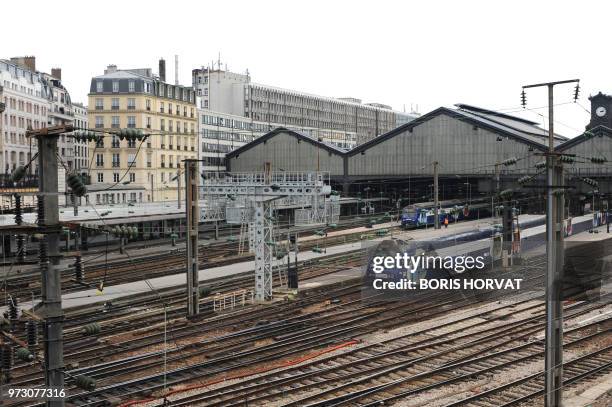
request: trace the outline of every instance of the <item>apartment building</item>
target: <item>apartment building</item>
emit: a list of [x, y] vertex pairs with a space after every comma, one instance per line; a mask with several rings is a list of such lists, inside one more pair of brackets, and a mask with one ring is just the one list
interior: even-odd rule
[[[87, 170], [89, 165], [88, 148], [87, 142], [73, 140], [74, 156], [74, 168], [82, 175], [89, 175]], [[73, 103], [72, 105], [74, 117], [73, 124], [76, 129], [87, 129], [88, 127], [87, 107], [79, 103]]]
[[[4, 104], [4, 111], [0, 115], [0, 173], [9, 174], [18, 166], [27, 164], [37, 151], [36, 140], [25, 137], [28, 128], [38, 129], [47, 125], [49, 102], [48, 88], [42, 74], [36, 71], [33, 65], [29, 67], [14, 61], [6, 60], [0, 60], [0, 77], [1, 99]], [[37, 161], [31, 165], [31, 173], [35, 175], [37, 168]]]
[[181, 172], [181, 161], [188, 158], [196, 158], [198, 144], [195, 93], [191, 87], [170, 84], [165, 82], [165, 61], [160, 60], [160, 76], [154, 76], [151, 68], [122, 70], [110, 64], [103, 75], [92, 78], [88, 103], [88, 112], [89, 127], [101, 131], [110, 132], [125, 128], [141, 129], [151, 136], [141, 143], [137, 141], [120, 140], [117, 136], [107, 136], [98, 144], [91, 143], [88, 147], [89, 159], [93, 161], [90, 177], [95, 189], [109, 192], [129, 184], [133, 190], [120, 194], [102, 194], [96, 196], [96, 200], [104, 198], [115, 202], [127, 199], [131, 201], [169, 201], [177, 199], [178, 180], [174, 177]]

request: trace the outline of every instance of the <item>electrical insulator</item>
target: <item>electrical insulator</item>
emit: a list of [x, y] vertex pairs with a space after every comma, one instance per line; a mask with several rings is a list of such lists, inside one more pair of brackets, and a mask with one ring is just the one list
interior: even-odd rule
[[539, 162], [535, 164], [535, 166], [537, 169], [541, 169], [546, 168], [547, 164], [545, 161], [541, 161], [543, 162]]
[[21, 197], [19, 194], [15, 194], [14, 199], [15, 197], [15, 224], [18, 225], [22, 225], [23, 221], [22, 210], [21, 201]]
[[98, 334], [101, 330], [101, 326], [97, 323], [96, 322], [85, 325], [82, 330], [83, 334], [88, 335], [93, 335]]
[[526, 106], [526, 94], [524, 90], [524, 88], [521, 93], [521, 104], [524, 109]]
[[606, 162], [607, 161], [606, 158], [602, 157], [591, 157], [590, 159], [592, 163], [598, 164], [602, 164]]
[[29, 362], [33, 360], [34, 360], [34, 356], [28, 349], [24, 348], [18, 348], [16, 352], [15, 351], [15, 356], [20, 360], [25, 362]]
[[503, 161], [502, 163], [504, 166], [508, 166], [516, 164], [518, 161], [519, 160], [515, 157], [511, 157]]
[[76, 386], [82, 389], [89, 391], [93, 391], [96, 387], [96, 380], [88, 376], [79, 376], [75, 378], [75, 382]]
[[75, 173], [71, 173], [67, 178], [67, 182], [75, 196], [80, 197], [84, 196], [87, 192], [87, 190], [81, 179], [81, 177]]
[[594, 137], [595, 135], [595, 134], [589, 131], [585, 131], [583, 134], [584, 137], [587, 138]]
[[73, 132], [73, 137], [78, 141], [79, 141], [86, 142], [84, 141], [90, 142], [94, 141], [98, 142], [102, 137], [101, 135], [95, 132], [86, 130], [80, 130], [82, 131], [77, 131]]
[[559, 158], [559, 161], [563, 163], [566, 163], [571, 164], [575, 162], [575, 158], [570, 156], [565, 155], [561, 155]]
[[26, 173], [26, 168], [23, 166], [18, 166], [12, 173], [10, 179], [14, 183], [18, 182], [22, 180]]
[[38, 329], [37, 322], [32, 320], [26, 322], [26, 327], [27, 343], [30, 348], [31, 348], [35, 347], [38, 343]]
[[580, 88], [579, 83], [577, 83], [574, 90], [574, 102], [578, 102], [577, 101], [579, 97]]
[[78, 282], [82, 282], [84, 278], [84, 274], [83, 267], [82, 259], [80, 255], [76, 256], [74, 265], [75, 271], [75, 280]]
[[499, 193], [500, 197], [508, 197], [512, 195], [514, 191], [511, 189], [508, 189], [504, 190]]
[[598, 182], [590, 178], [583, 178], [582, 181], [587, 184], [595, 188], [597, 188], [599, 184], [598, 183]]
[[518, 183], [522, 185], [527, 183], [533, 180], [535, 178], [532, 176], [523, 176], [517, 180]]
[[14, 320], [18, 319], [18, 308], [17, 299], [13, 297], [9, 296], [7, 302], [9, 317], [10, 320]]
[[115, 133], [119, 138], [121, 140], [126, 140], [126, 139], [131, 141], [135, 140], [139, 140], [139, 141], [143, 140], [146, 136], [143, 131], [139, 129], [128, 128], [126, 129], [122, 129]]
[[1, 362], [2, 369], [7, 372], [11, 369], [13, 362], [13, 351], [11, 346], [7, 344], [3, 345], [0, 350]]
[[44, 195], [38, 195], [37, 198], [37, 224], [40, 225], [44, 225], [45, 221], [44, 199]]

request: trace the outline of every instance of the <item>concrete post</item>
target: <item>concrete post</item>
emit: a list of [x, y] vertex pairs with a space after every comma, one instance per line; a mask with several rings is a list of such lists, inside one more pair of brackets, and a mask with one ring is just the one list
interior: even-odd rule
[[[38, 135], [39, 163], [39, 189], [44, 200], [44, 219], [41, 226], [47, 228], [46, 238], [48, 247], [48, 263], [41, 259], [42, 285], [42, 306], [39, 313], [44, 319], [43, 331], [44, 335], [45, 385], [49, 387], [60, 389], [64, 388], [63, 331], [63, 315], [61, 301], [61, 277], [59, 267], [59, 249], [60, 233], [58, 201], [58, 175], [57, 146], [58, 134]], [[57, 400], [46, 402], [48, 407], [64, 406], [64, 401]]]
[[184, 160], [185, 166], [185, 184], [186, 192], [185, 196], [186, 224], [187, 269], [187, 287], [188, 303], [187, 312], [188, 316], [194, 316], [199, 314], [199, 274], [198, 251], [199, 200], [199, 181], [198, 160], [190, 159]]

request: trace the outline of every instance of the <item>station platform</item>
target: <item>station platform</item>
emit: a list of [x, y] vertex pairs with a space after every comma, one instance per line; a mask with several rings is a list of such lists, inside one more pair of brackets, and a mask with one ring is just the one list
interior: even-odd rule
[[[62, 295], [62, 307], [66, 309], [112, 300], [123, 297], [150, 292], [157, 290], [180, 287], [185, 284], [185, 273], [180, 273], [171, 275], [113, 286], [105, 286], [104, 293], [99, 293], [95, 288]], [[480, 220], [463, 222], [452, 224], [447, 228], [437, 229], [422, 229], [403, 231], [366, 241], [370, 244], [387, 239], [394, 238], [405, 240], [417, 239], [422, 240], [428, 240], [446, 236], [457, 235], [490, 226], [490, 220], [486, 222]], [[229, 265], [200, 270], [199, 277], [200, 284], [206, 284], [206, 281], [250, 272], [254, 271], [254, 261], [246, 261]], [[363, 249], [364, 241], [357, 242], [325, 247], [325, 253], [317, 253], [310, 251], [300, 252], [297, 258], [301, 261], [314, 260], [349, 252]], [[344, 271], [335, 276], [331, 274], [324, 278], [319, 278], [317, 282], [302, 281], [300, 287], [307, 288], [311, 284], [324, 285], [326, 279], [333, 280], [353, 278], [359, 274]], [[522, 239], [528, 239], [540, 235], [545, 232], [545, 226], [541, 225], [524, 230], [522, 234]], [[575, 227], [587, 224], [593, 220], [591, 215], [573, 218]], [[521, 215], [518, 222], [522, 223], [542, 218], [542, 215]], [[466, 244], [476, 247], [484, 247], [491, 242], [488, 238]], [[353, 233], [357, 230], [371, 231], [375, 228], [356, 228], [336, 232], [340, 233]], [[384, 228], [386, 224], [379, 224], [377, 228]], [[598, 228], [605, 231], [605, 225]]]

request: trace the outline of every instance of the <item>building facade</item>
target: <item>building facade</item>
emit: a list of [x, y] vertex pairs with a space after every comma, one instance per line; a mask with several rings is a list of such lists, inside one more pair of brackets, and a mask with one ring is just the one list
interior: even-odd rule
[[[198, 109], [198, 117], [200, 141], [199, 154], [202, 161], [200, 168], [202, 172], [209, 172], [226, 171], [225, 154], [230, 152], [267, 133], [273, 129], [270, 124], [239, 116], [216, 112], [205, 109]], [[343, 134], [344, 138], [320, 137], [322, 141], [342, 149], [350, 149], [356, 146], [355, 134]], [[302, 129], [290, 128], [317, 140], [315, 129]]]
[[[5, 107], [0, 116], [1, 127], [0, 148], [0, 171], [5, 174], [9, 174], [18, 166], [27, 164], [37, 151], [36, 140], [25, 137], [28, 128], [38, 129], [47, 126], [49, 102], [48, 88], [42, 74], [36, 71], [33, 62], [33, 57], [29, 57], [30, 66], [23, 65], [15, 61], [7, 60], [0, 60], [0, 75], [1, 99]], [[37, 163], [35, 160], [30, 168], [33, 175], [37, 170]]]
[[315, 138], [338, 145], [340, 143], [351, 143], [352, 139], [361, 144], [395, 128], [398, 122], [403, 122], [417, 118], [418, 114], [393, 111], [389, 106], [376, 103], [365, 104], [354, 98], [333, 98], [314, 95], [260, 84], [252, 83], [248, 74], [241, 74], [219, 69], [200, 68], [192, 70], [192, 83], [200, 100], [199, 109], [245, 117], [255, 122], [267, 123], [269, 128], [283, 127], [292, 129]]
[[[91, 184], [102, 184], [95, 187], [101, 191], [110, 190], [119, 185], [132, 185], [134, 190], [138, 190], [136, 201], [168, 201], [177, 199], [179, 180], [175, 177], [181, 173], [181, 161], [188, 158], [197, 158], [198, 139], [195, 93], [191, 87], [170, 84], [165, 82], [165, 65], [160, 60], [160, 77], [154, 76], [151, 69], [120, 70], [114, 65], [109, 66], [103, 75], [92, 78], [88, 104], [88, 115], [89, 127], [99, 131], [112, 132], [124, 128], [142, 129], [149, 136], [144, 142], [121, 140], [116, 136], [107, 134], [99, 144], [91, 143], [88, 147], [89, 159], [93, 161], [90, 176]], [[126, 197], [132, 192], [125, 192]]]
[[[54, 126], [68, 124], [74, 124], [74, 115], [72, 103], [70, 95], [67, 89], [62, 85], [61, 68], [52, 68], [51, 74], [42, 73], [42, 76], [46, 86], [49, 100], [48, 118], [47, 123], [50, 126]], [[61, 135], [58, 140], [58, 152], [64, 164], [69, 171], [76, 169], [75, 160], [75, 144], [73, 138], [65, 135]]]
[[[89, 163], [88, 156], [88, 143], [86, 142], [73, 140], [74, 156], [74, 169], [82, 175], [87, 175]], [[87, 107], [79, 103], [73, 103], [72, 105], [74, 117], [73, 124], [76, 129], [88, 129]]]

